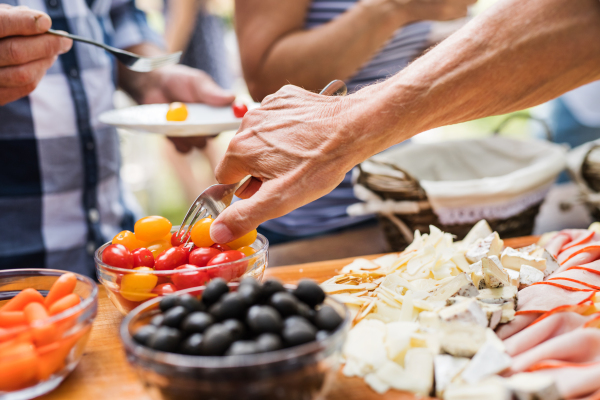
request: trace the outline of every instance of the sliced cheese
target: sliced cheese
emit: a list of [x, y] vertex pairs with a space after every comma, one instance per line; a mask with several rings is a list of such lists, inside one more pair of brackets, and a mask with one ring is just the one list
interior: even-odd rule
[[502, 317], [502, 309], [501, 305], [478, 302], [484, 312], [488, 320], [488, 328], [495, 329], [500, 322]]
[[502, 252], [501, 258], [501, 262], [504, 267], [518, 271], [519, 271], [522, 265], [528, 265], [542, 271], [546, 270], [546, 259], [532, 256], [533, 255], [526, 254], [512, 248], [508, 247]]
[[528, 286], [540, 282], [544, 280], [544, 272], [537, 269], [528, 265], [522, 265], [520, 271], [520, 282], [521, 286]]
[[503, 271], [502, 265], [499, 260], [497, 256], [491, 256], [489, 257], [485, 257], [481, 260], [482, 264], [482, 271], [484, 278], [485, 285], [489, 288], [496, 288], [506, 286], [510, 286], [509, 276]]
[[457, 323], [448, 323], [443, 325], [441, 332], [441, 347], [444, 352], [451, 355], [459, 357], [473, 357], [484, 343], [486, 342], [486, 329], [480, 325]]
[[469, 262], [474, 263], [482, 259], [483, 257], [496, 256], [500, 255], [503, 247], [503, 242], [500, 238], [496, 231], [488, 236], [480, 241], [474, 244], [465, 254], [466, 258]]
[[457, 322], [469, 324], [474, 324], [486, 327], [488, 326], [488, 320], [485, 313], [482, 309], [480, 305], [475, 299], [471, 298], [471, 299], [446, 307], [439, 311], [439, 314], [442, 319], [448, 322]]
[[499, 377], [491, 377], [477, 384], [472, 385], [461, 383], [452, 383], [446, 390], [444, 396], [444, 400], [509, 400], [512, 398], [510, 390], [507, 388]]
[[479, 240], [481, 240], [487, 237], [493, 233], [493, 232], [486, 220], [480, 220], [474, 225], [465, 237], [460, 243], [463, 246], [467, 248], [471, 246]]
[[519, 271], [504, 268], [503, 271], [508, 275], [510, 283], [513, 286], [519, 287], [520, 283], [520, 276]]
[[516, 305], [516, 300], [518, 288], [514, 286], [504, 286], [504, 287], [492, 289], [483, 289], [479, 291], [479, 295], [475, 298], [485, 303], [496, 304], [503, 304], [507, 302], [511, 302]]
[[435, 390], [437, 398], [442, 398], [444, 394], [444, 391], [456, 376], [459, 375], [469, 362], [469, 358], [459, 357], [443, 354], [441, 354], [434, 357]]
[[546, 261], [546, 268], [544, 271], [544, 278], [548, 277], [550, 275], [556, 271], [560, 266], [556, 259], [546, 250], [544, 248], [544, 253], [543, 251], [542, 256]]
[[461, 378], [467, 383], [471, 384], [475, 384], [487, 377], [501, 372], [508, 368], [511, 364], [512, 358], [507, 354], [499, 350], [496, 345], [486, 342], [478, 351], [465, 368], [461, 374]]
[[458, 295], [468, 297], [473, 297], [478, 295], [478, 291], [471, 282], [470, 282], [465, 273], [461, 273], [436, 289], [428, 298], [429, 301], [445, 301], [450, 297]]
[[550, 376], [541, 374], [520, 373], [510, 377], [505, 381], [506, 385], [512, 392], [514, 396], [517, 400], [536, 400], [540, 399], [549, 400], [558, 400], [562, 398], [553, 380]]
[[481, 260], [471, 265], [470, 273], [470, 277], [472, 284], [473, 282], [474, 287], [480, 290], [485, 288], [485, 281], [483, 271], [483, 264]]

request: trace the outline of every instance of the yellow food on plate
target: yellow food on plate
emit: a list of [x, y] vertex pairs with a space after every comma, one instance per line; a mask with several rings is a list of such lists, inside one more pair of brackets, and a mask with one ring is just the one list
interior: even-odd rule
[[187, 120], [188, 115], [188, 111], [186, 105], [183, 103], [178, 102], [174, 102], [169, 105], [169, 109], [166, 116], [167, 121], [179, 122]]

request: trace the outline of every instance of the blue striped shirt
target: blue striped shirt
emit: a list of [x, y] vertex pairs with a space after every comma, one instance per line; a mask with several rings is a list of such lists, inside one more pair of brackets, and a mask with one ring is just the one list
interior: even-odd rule
[[[353, 195], [350, 173], [347, 173], [342, 183], [330, 193], [315, 201], [289, 213], [282, 217], [265, 222], [262, 227], [281, 234], [293, 236], [305, 236], [323, 233], [363, 222], [374, 217], [350, 217], [346, 212], [346, 207], [359, 201]], [[427, 48], [431, 22], [424, 21], [407, 25], [397, 30], [383, 48], [353, 76], [346, 82], [350, 93], [354, 92], [362, 86], [367, 85], [389, 78], [404, 68]], [[314, 0], [308, 10], [305, 27], [309, 29], [328, 23], [356, 5], [358, 0]]]
[[[60, 56], [31, 94], [0, 108], [0, 268], [58, 268], [94, 276], [93, 250], [126, 226], [132, 226], [133, 218], [123, 201], [119, 176], [120, 159], [118, 135], [114, 129], [98, 122], [98, 115], [113, 107], [116, 71], [113, 59], [103, 50], [94, 46], [75, 42], [72, 50]], [[157, 39], [146, 25], [145, 17], [134, 5], [134, 0], [0, 0], [9, 5], [25, 5], [48, 13], [52, 19], [54, 28], [97, 40], [122, 48]]]

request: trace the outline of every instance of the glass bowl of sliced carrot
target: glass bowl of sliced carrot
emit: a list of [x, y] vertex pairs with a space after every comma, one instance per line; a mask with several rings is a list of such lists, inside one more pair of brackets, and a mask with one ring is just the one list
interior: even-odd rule
[[85, 276], [65, 271], [45, 269], [0, 270], [0, 398], [8, 400], [32, 399], [55, 389], [78, 364], [89, 336], [92, 324], [97, 312], [98, 298], [98, 287], [91, 279]]

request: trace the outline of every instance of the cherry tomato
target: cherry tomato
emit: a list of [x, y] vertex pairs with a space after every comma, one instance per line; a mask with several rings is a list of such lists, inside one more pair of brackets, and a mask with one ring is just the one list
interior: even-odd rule
[[139, 248], [144, 247], [144, 243], [136, 238], [133, 232], [125, 230], [115, 236], [112, 241], [112, 244], [120, 244], [126, 247], [131, 252]]
[[156, 241], [158, 242], [154, 242], [147, 246], [147, 249], [150, 250], [153, 255], [155, 259], [162, 253], [166, 250], [171, 248], [172, 246], [170, 242], [171, 241]]
[[208, 262], [207, 266], [217, 265], [231, 262], [236, 261], [245, 257], [245, 254], [239, 251], [235, 250], [231, 250], [222, 252], [214, 257]]
[[192, 251], [189, 256], [189, 263], [196, 266], [201, 267], [205, 267], [211, 259], [221, 253], [219, 250], [212, 247], [200, 247], [193, 250]]
[[138, 248], [132, 252], [134, 263], [134, 268], [141, 267], [145, 267], [154, 268], [155, 262], [154, 257], [151, 251], [146, 248]]
[[133, 256], [126, 247], [121, 244], [111, 244], [104, 249], [102, 253], [102, 262], [106, 264], [114, 267], [128, 269], [132, 269], [134, 265]]
[[254, 243], [257, 237], [257, 232], [258, 231], [254, 230], [237, 239], [226, 244], [231, 248], [234, 249], [239, 249], [240, 247], [249, 246]]
[[170, 294], [171, 294], [177, 291], [177, 289], [174, 284], [170, 283], [165, 283], [157, 285], [152, 291], [152, 293], [154, 293], [158, 295], [159, 296], [164, 296]]
[[232, 109], [235, 117], [237, 118], [241, 118], [247, 113], [248, 109], [246, 105], [242, 103], [237, 103], [237, 102], [232, 104]]
[[170, 238], [170, 232], [172, 225], [168, 219], [160, 216], [151, 216], [140, 219], [136, 222], [134, 227], [135, 237], [140, 240], [146, 242], [154, 242], [163, 239], [167, 235], [169, 235], [168, 241]]
[[167, 121], [185, 121], [188, 116], [188, 111], [186, 105], [182, 103], [178, 102], [172, 102], [169, 106], [166, 116]]
[[187, 251], [190, 252], [196, 248], [196, 247], [193, 242], [186, 243], [188, 244], [177, 246], [184, 249]]
[[171, 240], [170, 238], [171, 243], [174, 247], [182, 245], [186, 243], [186, 242], [190, 243], [189, 237], [190, 239], [190, 232], [189, 232], [185, 235], [182, 237], [178, 237], [177, 234], [179, 232], [174, 232], [171, 236]]
[[181, 290], [205, 285], [210, 279], [209, 274], [205, 271], [194, 265], [187, 264], [178, 267], [173, 271], [188, 270], [190, 271], [188, 272], [173, 273], [172, 279], [173, 283], [178, 290]]
[[[228, 281], [240, 276], [246, 271], [247, 265], [247, 261], [243, 261], [239, 263], [232, 263], [245, 257], [244, 253], [234, 250], [229, 250], [221, 253], [210, 260], [207, 266], [214, 266], [213, 268], [209, 268], [208, 272], [211, 279], [218, 277], [220, 277]], [[220, 264], [227, 264], [228, 265], [222, 265]]]
[[205, 218], [196, 222], [193, 226], [191, 230], [191, 239], [197, 247], [208, 247], [215, 243], [210, 237], [210, 228], [213, 222], [213, 218]]
[[253, 248], [249, 246], [244, 246], [237, 249], [237, 251], [239, 251], [243, 253], [247, 257], [252, 255], [256, 253], [256, 250]]
[[228, 245], [224, 244], [214, 243], [214, 244], [209, 247], [219, 250], [221, 252], [233, 250]]
[[132, 301], [143, 301], [158, 295], [154, 293], [151, 293], [157, 283], [158, 277], [150, 272], [154, 271], [147, 267], [139, 267], [134, 269], [141, 272], [124, 275], [122, 279], [120, 291], [121, 295], [126, 299]]
[[172, 270], [181, 265], [188, 264], [189, 253], [186, 249], [179, 247], [173, 247], [166, 250], [162, 253], [156, 258], [155, 266], [155, 270]]

